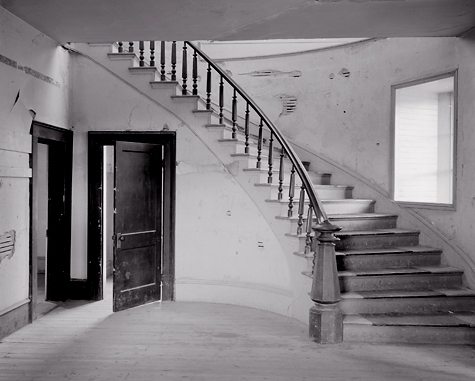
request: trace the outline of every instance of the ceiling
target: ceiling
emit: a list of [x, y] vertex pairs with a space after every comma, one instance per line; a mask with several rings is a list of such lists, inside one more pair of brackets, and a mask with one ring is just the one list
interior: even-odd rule
[[0, 5], [32, 26], [59, 42], [107, 42], [121, 40], [244, 40], [322, 38], [457, 36], [475, 27], [475, 0], [314, 0], [310, 1], [294, 0], [0, 0]]

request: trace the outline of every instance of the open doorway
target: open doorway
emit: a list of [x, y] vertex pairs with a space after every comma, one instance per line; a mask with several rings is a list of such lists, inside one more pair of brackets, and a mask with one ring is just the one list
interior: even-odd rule
[[31, 162], [32, 163], [31, 222], [30, 294], [31, 298], [30, 319], [34, 320], [48, 312], [56, 306], [55, 302], [67, 300], [68, 295], [70, 276], [71, 201], [72, 151], [72, 131], [54, 127], [37, 122], [33, 122], [32, 129], [33, 136]]
[[89, 204], [88, 211], [88, 284], [92, 293], [92, 299], [100, 300], [112, 298], [115, 311], [158, 300], [174, 300], [174, 204], [175, 182], [175, 132], [89, 132], [88, 169]]
[[111, 145], [105, 145], [103, 148], [103, 163], [102, 168], [103, 172], [102, 203], [102, 234], [103, 238], [102, 243], [103, 283], [103, 299], [108, 300], [112, 300], [112, 294], [113, 282], [112, 278], [113, 274], [114, 226], [114, 179], [115, 173], [114, 158], [115, 148]]

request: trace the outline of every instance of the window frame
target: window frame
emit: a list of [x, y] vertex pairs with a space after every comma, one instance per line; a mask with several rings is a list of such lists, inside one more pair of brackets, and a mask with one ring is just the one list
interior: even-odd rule
[[[457, 155], [458, 117], [458, 69], [452, 70], [429, 76], [424, 77], [395, 84], [391, 86], [391, 94], [390, 139], [390, 197], [396, 204], [407, 207], [413, 208], [434, 209], [455, 211], [457, 196], [456, 190], [457, 180]], [[396, 127], [395, 122], [396, 118], [396, 90], [405, 88], [452, 77], [454, 81], [453, 100], [454, 98], [453, 127], [453, 148], [452, 189], [452, 203], [448, 204], [444, 203], [425, 202], [415, 201], [399, 201], [395, 200], [395, 177], [396, 173], [395, 168], [395, 159], [396, 151], [395, 147], [396, 139]]]

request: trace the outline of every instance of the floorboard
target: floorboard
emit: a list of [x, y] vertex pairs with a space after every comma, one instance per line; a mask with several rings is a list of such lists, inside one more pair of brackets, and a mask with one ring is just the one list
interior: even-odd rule
[[363, 380], [367, 381], [404, 380], [458, 381], [475, 379], [475, 348], [467, 346], [378, 345], [351, 343], [324, 346], [308, 341], [307, 326], [292, 319], [260, 310], [229, 305], [185, 302], [172, 302], [156, 303], [112, 314], [110, 295], [107, 300], [96, 302], [72, 301], [61, 304], [55, 309], [33, 323], [5, 338], [0, 345], [0, 381], [119, 380], [149, 381], [158, 380], [195, 380], [199, 381], [264, 380], [280, 381], [309, 380]]

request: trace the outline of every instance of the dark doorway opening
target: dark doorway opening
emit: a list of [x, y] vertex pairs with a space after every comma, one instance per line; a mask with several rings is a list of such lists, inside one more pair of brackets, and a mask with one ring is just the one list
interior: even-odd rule
[[71, 219], [72, 150], [73, 131], [55, 127], [35, 121], [32, 125], [32, 146], [31, 165], [33, 174], [31, 184], [31, 232], [30, 289], [31, 300], [30, 319], [35, 319], [54, 307], [50, 302], [65, 301], [69, 296], [70, 270]]
[[[148, 290], [141, 295], [139, 304], [154, 300], [150, 292], [153, 275], [149, 272], [136, 271], [138, 267], [134, 267], [129, 271], [122, 266], [121, 254], [123, 250], [133, 250], [129, 246], [140, 237], [158, 243], [160, 254], [160, 262], [155, 267], [160, 269], [156, 277], [161, 279], [161, 300], [174, 300], [174, 246], [175, 198], [176, 134], [168, 131], [158, 132], [108, 132], [97, 131], [89, 132], [88, 145], [88, 273], [87, 281], [91, 299], [102, 300], [105, 294], [105, 279], [109, 273], [108, 266], [110, 259], [106, 252], [114, 237], [114, 269], [114, 300], [119, 302], [113, 308], [117, 310], [133, 306], [127, 300], [119, 296], [119, 292], [123, 296], [129, 294], [131, 300], [136, 298], [135, 292], [141, 287]], [[138, 146], [142, 158], [130, 173], [120, 171], [127, 177], [125, 184], [130, 183], [138, 185], [127, 190], [129, 196], [122, 200], [114, 193], [115, 220], [123, 224], [119, 212], [126, 211], [130, 206], [134, 211], [135, 205], [128, 205], [136, 193], [136, 189], [139, 185], [138, 178], [132, 176], [137, 170], [146, 172], [143, 165], [144, 152], [150, 150], [152, 145], [160, 148], [151, 162], [155, 167], [153, 173], [160, 173], [159, 178], [160, 185], [154, 193], [160, 203], [157, 233], [150, 234], [151, 229], [146, 226], [138, 228], [141, 232], [123, 231], [120, 225], [114, 226], [112, 238], [110, 234], [110, 202], [105, 198], [110, 192], [110, 182], [106, 178], [111, 171], [107, 167], [110, 163], [110, 154], [112, 146], [114, 161], [117, 161], [116, 153], [118, 149], [123, 150], [124, 143], [143, 143], [138, 145], [131, 144], [125, 151], [132, 152]], [[152, 247], [148, 244], [140, 243], [138, 252], [135, 252], [134, 266], [139, 266], [140, 261], [145, 260], [144, 247]], [[120, 163], [115, 162], [114, 169], [114, 178], [119, 175], [115, 170]], [[134, 160], [128, 158], [123, 162], [130, 163]], [[114, 187], [118, 185], [116, 177]]]

